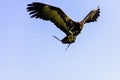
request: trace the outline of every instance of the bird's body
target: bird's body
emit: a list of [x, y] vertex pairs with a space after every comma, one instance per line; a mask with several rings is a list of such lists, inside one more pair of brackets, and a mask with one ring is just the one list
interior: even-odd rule
[[[28, 13], [32, 16], [31, 17], [39, 18], [47, 21], [50, 21], [56, 25], [56, 27], [57, 27], [67, 35], [61, 40], [60, 41], [65, 44], [70, 44], [75, 42], [76, 38], [81, 31], [85, 23], [88, 23], [97, 21], [97, 18], [101, 15], [99, 14], [100, 12], [99, 6], [98, 9], [94, 10], [91, 11], [82, 21], [78, 22], [76, 22], [69, 18], [60, 8], [46, 4], [38, 2], [33, 2], [32, 4], [28, 4], [27, 10], [29, 10], [27, 11], [31, 13]], [[54, 36], [55, 38], [59, 40], [58, 38]]]

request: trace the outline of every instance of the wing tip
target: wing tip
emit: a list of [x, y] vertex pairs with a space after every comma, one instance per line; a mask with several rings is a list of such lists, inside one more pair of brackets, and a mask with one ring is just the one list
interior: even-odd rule
[[97, 10], [100, 11], [100, 7], [98, 5], [97, 8], [92, 11], [95, 11]]
[[100, 7], [98, 5], [97, 10], [100, 11]]

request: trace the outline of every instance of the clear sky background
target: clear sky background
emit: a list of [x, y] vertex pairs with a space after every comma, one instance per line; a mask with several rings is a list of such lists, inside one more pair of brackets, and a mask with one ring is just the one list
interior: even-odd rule
[[[0, 80], [120, 80], [120, 8], [120, 0], [64, 0], [0, 0]], [[76, 21], [79, 21], [83, 19], [92, 9], [96, 9], [98, 5], [99, 6], [100, 6], [101, 11], [101, 15], [98, 20], [98, 21], [94, 23], [86, 24], [82, 32], [77, 38], [76, 42], [69, 47], [67, 51], [64, 49], [68, 46], [66, 45], [61, 43], [51, 36], [55, 35], [61, 39], [65, 36], [65, 34], [57, 28], [55, 26], [53, 23], [44, 21], [42, 20], [32, 18], [31, 19], [26, 10], [27, 4], [34, 2], [35, 1], [41, 2], [45, 3], [60, 7], [69, 17]]]

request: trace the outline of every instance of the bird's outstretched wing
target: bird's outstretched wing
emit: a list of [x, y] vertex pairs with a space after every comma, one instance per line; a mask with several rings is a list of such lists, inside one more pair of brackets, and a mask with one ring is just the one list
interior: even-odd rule
[[88, 23], [97, 21], [97, 19], [100, 15], [100, 8], [98, 6], [98, 9], [94, 10], [93, 10], [81, 21], [84, 21], [84, 23]]
[[48, 20], [52, 22], [60, 29], [67, 35], [69, 34], [70, 27], [74, 24], [72, 24], [73, 22], [60, 8], [56, 7], [46, 4], [38, 2], [34, 2], [31, 4], [26, 5], [28, 6], [27, 9], [28, 12], [31, 12], [28, 14], [30, 14], [32, 19], [32, 17], [39, 18], [44, 20]]

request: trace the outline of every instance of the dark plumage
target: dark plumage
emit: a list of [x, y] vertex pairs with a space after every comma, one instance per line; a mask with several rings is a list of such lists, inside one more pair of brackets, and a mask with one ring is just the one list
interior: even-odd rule
[[[70, 44], [75, 42], [76, 38], [76, 37], [81, 31], [85, 23], [88, 23], [97, 21], [97, 19], [100, 15], [100, 10], [98, 6], [98, 9], [94, 10], [91, 11], [82, 21], [78, 22], [76, 22], [69, 18], [60, 8], [46, 4], [38, 2], [33, 2], [32, 4], [28, 4], [27, 10], [31, 16], [32, 19], [33, 17], [42, 19], [48, 21], [48, 20], [55, 24], [56, 26], [57, 27], [66, 34], [65, 38], [64, 38], [61, 40], [60, 41], [65, 44]], [[59, 40], [58, 38], [54, 36], [55, 38]]]

